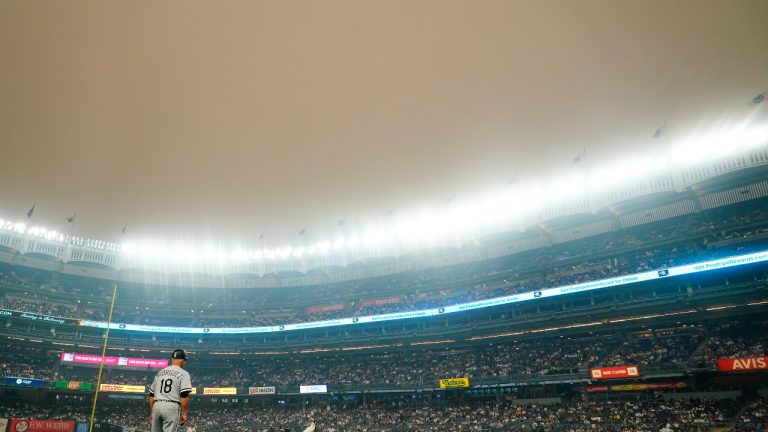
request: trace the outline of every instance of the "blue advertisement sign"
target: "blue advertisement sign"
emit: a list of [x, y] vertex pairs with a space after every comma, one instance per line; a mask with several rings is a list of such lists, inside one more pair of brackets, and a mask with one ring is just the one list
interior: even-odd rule
[[75, 432], [89, 432], [89, 423], [85, 422], [78, 422], [76, 426]]
[[39, 379], [26, 378], [18, 377], [4, 377], [4, 385], [16, 386], [31, 387], [40, 388], [44, 386], [44, 381]]

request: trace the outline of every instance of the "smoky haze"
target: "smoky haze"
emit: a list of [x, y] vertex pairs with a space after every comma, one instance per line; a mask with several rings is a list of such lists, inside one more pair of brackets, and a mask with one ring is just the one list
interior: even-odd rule
[[[0, 217], [22, 220], [33, 203], [37, 204], [32, 223], [99, 239], [118, 240], [127, 221], [127, 237], [238, 238], [251, 242], [263, 232], [270, 243], [291, 242], [303, 226], [310, 237], [331, 238], [340, 218], [350, 226], [397, 211], [433, 206], [502, 186], [512, 177], [529, 180], [554, 176], [571, 169], [571, 160], [585, 148], [591, 165], [658, 150], [667, 144], [651, 137], [666, 119], [672, 139], [751, 114], [750, 98], [768, 89], [768, 2], [763, 0], [595, 1], [229, 1], [76, 1], [60, 2], [2, 1], [0, 14]], [[77, 211], [74, 228], [64, 220]]]

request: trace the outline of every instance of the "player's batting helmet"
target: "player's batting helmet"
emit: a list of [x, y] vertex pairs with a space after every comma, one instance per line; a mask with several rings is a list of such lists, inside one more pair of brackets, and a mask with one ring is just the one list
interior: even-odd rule
[[175, 349], [172, 354], [172, 359], [176, 359], [187, 360], [187, 354], [185, 350], [183, 349]]

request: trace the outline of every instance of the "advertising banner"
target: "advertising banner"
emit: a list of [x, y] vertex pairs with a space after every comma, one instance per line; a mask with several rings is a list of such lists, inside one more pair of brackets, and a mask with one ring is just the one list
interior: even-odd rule
[[137, 393], [143, 393], [147, 390], [145, 386], [130, 385], [112, 384], [101, 384], [100, 391], [107, 392]]
[[585, 390], [589, 393], [593, 393], [615, 391], [654, 391], [678, 389], [686, 388], [687, 384], [683, 381], [676, 381], [674, 382], [648, 383], [632, 384], [626, 384], [607, 386], [588, 386]]
[[[120, 329], [118, 330], [181, 334], [247, 334], [291, 331], [347, 325], [359, 325], [378, 322], [412, 319], [458, 313], [466, 311], [532, 301], [609, 288], [715, 270], [768, 262], [768, 250], [759, 252], [685, 265], [647, 271], [634, 274], [544, 289], [538, 288], [526, 292], [437, 308], [384, 314], [342, 318], [293, 324], [287, 323], [270, 326], [248, 327], [220, 327], [216, 328], [194, 327], [180, 327], [115, 323], [109, 324], [102, 321], [84, 320], [79, 324], [87, 327]], [[391, 297], [386, 299], [370, 299], [361, 301], [361, 307], [401, 303], [401, 297]], [[12, 313], [0, 309], [0, 318], [6, 313]]]
[[461, 377], [459, 378], [455, 378], [443, 379], [439, 380], [439, 385], [441, 389], [450, 388], [465, 388], [469, 387], [469, 379], [466, 377]]
[[75, 421], [51, 420], [16, 419], [12, 419], [10, 425], [10, 432], [74, 432], [75, 425]]
[[716, 362], [718, 370], [722, 372], [756, 371], [759, 370], [768, 370], [768, 356], [753, 356], [755, 357], [733, 358], [717, 359]]
[[54, 388], [59, 389], [78, 390], [85, 391], [89, 391], [93, 390], [93, 384], [91, 383], [76, 381], [56, 381], [54, 384]]
[[89, 429], [90, 423], [84, 422], [80, 422], [76, 424], [76, 427], [75, 432], [89, 432]]
[[[161, 369], [167, 367], [169, 361], [166, 359], [150, 359], [123, 357], [116, 357], [104, 356], [104, 365], [120, 366], [142, 368], [154, 368]], [[59, 359], [63, 362], [68, 362], [86, 364], [99, 365], [101, 362], [101, 356], [97, 355], [70, 353], [62, 353]]]
[[589, 386], [585, 388], [588, 393], [598, 393], [607, 392], [611, 391], [609, 386]]
[[306, 311], [308, 314], [312, 314], [328, 312], [337, 311], [343, 310], [345, 305], [340, 303], [341, 304], [335, 304], [318, 306], [308, 307]]
[[327, 393], [327, 385], [301, 385], [300, 388], [300, 393]]
[[277, 393], [275, 387], [249, 387], [249, 395], [269, 395]]
[[402, 299], [399, 295], [386, 298], [378, 299], [367, 299], [361, 300], [360, 305], [361, 307], [378, 306], [388, 305], [393, 304], [397, 304], [401, 303]]
[[590, 377], [594, 380], [606, 379], [629, 378], [640, 376], [638, 366], [618, 366], [616, 367], [594, 368], [590, 369]]
[[14, 386], [31, 387], [40, 388], [44, 386], [44, 381], [39, 379], [28, 378], [16, 377], [4, 377], [4, 385]]
[[217, 388], [203, 387], [203, 395], [236, 395], [238, 390], [234, 387], [221, 388]]
[[9, 422], [8, 419], [2, 418], [0, 418], [0, 432], [6, 432], [7, 427]]
[[82, 320], [56, 317], [44, 315], [25, 312], [22, 312], [4, 309], [0, 309], [0, 317], [10, 317], [54, 324], [64, 324], [81, 325]]

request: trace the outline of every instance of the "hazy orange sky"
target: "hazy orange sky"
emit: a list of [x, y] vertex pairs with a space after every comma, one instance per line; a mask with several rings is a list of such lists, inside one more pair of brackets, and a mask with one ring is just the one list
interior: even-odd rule
[[37, 203], [32, 222], [68, 232], [66, 218], [76, 212], [75, 234], [120, 241], [120, 229], [128, 222], [126, 238], [223, 236], [255, 240], [264, 231], [268, 242], [289, 242], [304, 225], [308, 237], [329, 238], [341, 217], [351, 226], [371, 218], [384, 218], [388, 211], [440, 205], [453, 195], [459, 199], [504, 185], [516, 171], [520, 180], [543, 178], [570, 169], [570, 161], [586, 146], [591, 165], [654, 150], [666, 143], [652, 140], [653, 131], [667, 119], [671, 139], [750, 112], [749, 100], [768, 89], [768, 0], [531, 1], [449, 0], [371, 1], [4, 1], [0, 10], [0, 217], [23, 220], [31, 204]]

